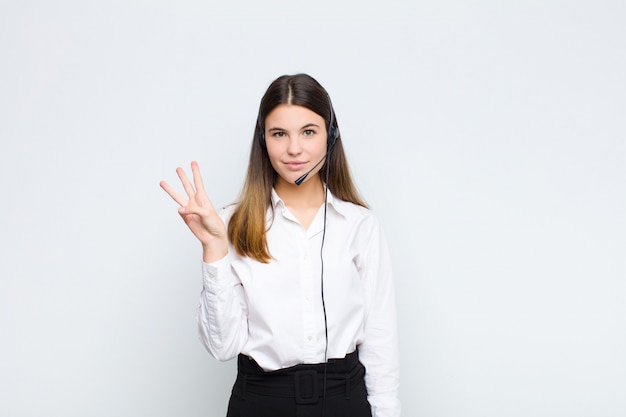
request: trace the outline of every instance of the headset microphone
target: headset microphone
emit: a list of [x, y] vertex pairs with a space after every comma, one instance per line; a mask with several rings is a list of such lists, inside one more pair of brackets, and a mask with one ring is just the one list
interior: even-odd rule
[[316, 167], [320, 165], [326, 158], [328, 154], [328, 153], [317, 163], [308, 171], [300, 177], [299, 178], [295, 180], [295, 184], [299, 186]]
[[339, 135], [338, 129], [332, 125], [333, 121], [333, 115], [332, 104], [331, 106], [331, 118], [327, 143], [327, 151], [323, 158], [317, 163], [308, 171], [300, 177], [294, 181], [297, 186], [301, 185], [311, 172], [318, 166], [326, 159], [327, 159], [330, 152], [332, 148], [335, 144]]

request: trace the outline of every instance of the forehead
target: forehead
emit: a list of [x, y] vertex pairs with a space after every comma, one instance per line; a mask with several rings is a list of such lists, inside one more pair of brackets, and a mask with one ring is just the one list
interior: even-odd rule
[[320, 115], [305, 107], [299, 105], [281, 104], [272, 110], [267, 116], [265, 121], [266, 129], [275, 128], [281, 128], [285, 129], [292, 128], [300, 128], [306, 125], [313, 124], [320, 126], [324, 126], [324, 120]]

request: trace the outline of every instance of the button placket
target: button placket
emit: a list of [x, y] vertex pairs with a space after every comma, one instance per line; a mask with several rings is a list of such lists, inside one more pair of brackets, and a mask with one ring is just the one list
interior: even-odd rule
[[313, 303], [314, 298], [313, 293], [315, 285], [315, 281], [312, 272], [313, 267], [312, 262], [312, 257], [310, 252], [309, 239], [306, 232], [302, 229], [302, 239], [300, 242], [300, 269], [302, 288], [302, 296], [301, 300], [303, 308], [303, 341], [305, 348], [305, 355], [309, 361], [315, 359], [315, 309]]

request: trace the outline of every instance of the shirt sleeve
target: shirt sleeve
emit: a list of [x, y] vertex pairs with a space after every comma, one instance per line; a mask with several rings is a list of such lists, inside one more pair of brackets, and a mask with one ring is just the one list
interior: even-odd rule
[[363, 342], [359, 345], [359, 357], [366, 369], [365, 380], [373, 417], [399, 417], [401, 412], [399, 396], [399, 358], [395, 296], [392, 278], [392, 267], [385, 237], [379, 223], [375, 220], [368, 241], [367, 247], [361, 259], [361, 269], [366, 288], [368, 310], [366, 314]]
[[202, 263], [202, 278], [203, 284], [196, 316], [200, 340], [213, 357], [222, 361], [230, 360], [240, 353], [248, 338], [247, 311], [243, 289], [241, 283], [232, 270], [231, 266], [232, 260], [232, 247], [229, 254], [221, 260], [211, 263]]

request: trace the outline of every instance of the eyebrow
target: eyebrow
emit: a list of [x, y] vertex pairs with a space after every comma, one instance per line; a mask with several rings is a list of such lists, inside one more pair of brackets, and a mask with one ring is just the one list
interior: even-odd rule
[[[309, 128], [312, 127], [320, 128], [320, 126], [314, 123], [308, 123], [300, 128], [300, 130], [304, 130]], [[279, 127], [271, 127], [273, 128], [269, 128], [268, 131], [283, 131], [288, 130], [280, 127]]]

